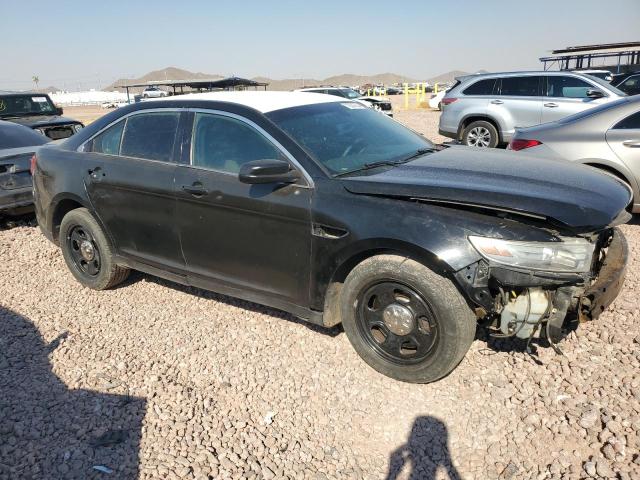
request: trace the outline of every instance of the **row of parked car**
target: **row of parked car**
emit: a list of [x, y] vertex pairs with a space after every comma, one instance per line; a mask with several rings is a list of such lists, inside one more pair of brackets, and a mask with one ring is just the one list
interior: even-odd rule
[[[443, 111], [440, 118], [439, 132], [466, 145], [485, 148], [503, 146], [516, 151], [524, 151], [533, 155], [574, 161], [599, 168], [620, 178], [632, 187], [635, 200], [633, 211], [640, 210], [640, 115], [640, 96], [630, 96], [604, 79], [590, 74], [560, 71], [556, 72], [521, 72], [474, 75], [459, 78], [442, 99]], [[627, 74], [617, 82], [626, 85], [640, 78], [640, 74]]]

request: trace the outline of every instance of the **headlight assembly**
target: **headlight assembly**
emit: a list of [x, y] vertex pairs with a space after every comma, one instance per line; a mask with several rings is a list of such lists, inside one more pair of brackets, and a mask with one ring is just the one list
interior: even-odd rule
[[486, 237], [470, 236], [469, 240], [479, 253], [485, 258], [491, 262], [519, 268], [552, 272], [578, 273], [589, 272], [595, 245], [582, 238], [563, 237], [557, 242], [547, 242], [513, 241]]
[[73, 127], [74, 128], [74, 132], [77, 133], [84, 128], [83, 126], [79, 124], [75, 124]]

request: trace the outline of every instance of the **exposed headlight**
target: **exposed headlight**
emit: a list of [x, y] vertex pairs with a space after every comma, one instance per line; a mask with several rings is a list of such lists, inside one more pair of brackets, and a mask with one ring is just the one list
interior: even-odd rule
[[582, 238], [562, 237], [560, 242], [541, 242], [511, 241], [494, 238], [470, 236], [469, 240], [482, 256], [492, 262], [515, 267], [552, 272], [562, 272], [581, 273], [590, 271], [592, 257], [595, 245]]
[[45, 136], [46, 136], [45, 131], [43, 129], [37, 128], [35, 129], [33, 129], [37, 132]]
[[73, 127], [75, 133], [77, 133], [84, 128], [83, 126], [79, 124], [75, 124]]

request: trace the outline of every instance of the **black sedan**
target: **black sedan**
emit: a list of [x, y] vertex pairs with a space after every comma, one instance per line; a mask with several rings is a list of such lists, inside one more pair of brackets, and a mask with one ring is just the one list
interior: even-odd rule
[[24, 126], [0, 120], [0, 214], [6, 214], [13, 215], [25, 213], [33, 210], [32, 184], [30, 170], [30, 163], [34, 153], [40, 146], [50, 142], [48, 138]]
[[558, 340], [568, 311], [574, 311], [584, 320], [596, 318], [618, 294], [624, 278], [627, 253], [625, 239], [616, 227], [631, 217], [625, 210], [632, 197], [625, 183], [587, 167], [500, 152], [455, 147], [443, 148], [360, 103], [333, 96], [291, 92], [228, 92], [192, 95], [136, 104], [111, 112], [59, 146], [41, 148], [34, 168], [36, 214], [43, 233], [60, 247], [70, 271], [82, 285], [98, 290], [113, 287], [125, 279], [130, 268], [285, 310], [311, 322], [329, 327], [341, 323], [356, 351], [370, 366], [393, 378], [413, 382], [429, 382], [444, 377], [460, 363], [474, 338], [478, 318], [497, 334], [529, 341], [544, 332], [552, 341]]

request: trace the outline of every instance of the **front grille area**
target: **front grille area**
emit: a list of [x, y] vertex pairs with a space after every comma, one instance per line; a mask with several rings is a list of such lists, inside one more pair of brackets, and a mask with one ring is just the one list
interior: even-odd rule
[[382, 111], [388, 111], [392, 109], [392, 105], [389, 103], [379, 103], [378, 105]]
[[54, 140], [64, 139], [69, 137], [74, 134], [74, 130], [72, 126], [68, 125], [64, 126], [51, 127], [43, 129], [46, 136]]

